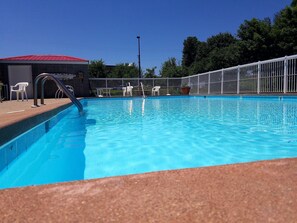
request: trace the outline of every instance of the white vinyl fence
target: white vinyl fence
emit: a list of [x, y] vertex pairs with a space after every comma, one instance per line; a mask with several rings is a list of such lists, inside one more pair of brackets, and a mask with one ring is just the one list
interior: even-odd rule
[[182, 79], [180, 78], [89, 78], [90, 85], [91, 91], [95, 94], [97, 93], [96, 89], [101, 88], [111, 88], [111, 96], [122, 96], [122, 88], [130, 84], [133, 88], [133, 95], [137, 96], [142, 94], [142, 90], [139, 83], [143, 83], [145, 94], [146, 96], [151, 95], [152, 88], [155, 86], [160, 86], [160, 95], [177, 95], [181, 93], [179, 93]]
[[191, 94], [255, 94], [278, 93], [297, 93], [297, 54], [292, 56], [289, 56], [265, 61], [261, 61], [249, 64], [218, 70], [190, 76], [182, 78], [182, 85], [185, 84], [191, 86]]
[[134, 87], [133, 90], [133, 95], [141, 95], [140, 82], [143, 84], [146, 95], [151, 95], [151, 89], [155, 86], [161, 86], [160, 95], [178, 95], [182, 86], [187, 85], [191, 87], [190, 94], [194, 95], [225, 94], [276, 94], [297, 93], [297, 55], [293, 55], [280, 58], [257, 62], [223, 69], [189, 76], [180, 78], [89, 78], [91, 91], [96, 94], [96, 88], [112, 88], [111, 95], [118, 96], [122, 95], [122, 88], [129, 84]]

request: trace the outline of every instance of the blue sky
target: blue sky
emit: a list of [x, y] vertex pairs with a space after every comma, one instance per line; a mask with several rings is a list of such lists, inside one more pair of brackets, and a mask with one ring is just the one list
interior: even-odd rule
[[229, 32], [235, 35], [240, 24], [254, 17], [261, 19], [268, 17], [273, 18], [274, 14], [290, 4], [292, 0], [149, 0], [145, 1], [127, 0], [49, 0], [45, 1], [37, 0], [0, 0], [1, 8], [0, 19], [1, 23], [0, 44], [0, 58], [15, 56], [35, 54], [52, 54], [74, 56], [89, 60], [102, 59], [106, 64], [131, 63], [137, 63], [138, 48], [136, 36], [141, 35], [141, 64], [143, 69], [156, 66], [159, 70], [162, 63], [172, 56], [181, 61], [182, 55], [183, 41], [189, 36], [196, 36], [199, 40], [204, 41], [211, 36], [223, 32]]

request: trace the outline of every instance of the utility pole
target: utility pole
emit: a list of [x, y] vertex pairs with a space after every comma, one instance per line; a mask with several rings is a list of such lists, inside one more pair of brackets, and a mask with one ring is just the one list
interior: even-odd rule
[[141, 62], [140, 47], [140, 36], [137, 36], [138, 42], [138, 59], [139, 73], [139, 78], [141, 78], [142, 77], [141, 72]]

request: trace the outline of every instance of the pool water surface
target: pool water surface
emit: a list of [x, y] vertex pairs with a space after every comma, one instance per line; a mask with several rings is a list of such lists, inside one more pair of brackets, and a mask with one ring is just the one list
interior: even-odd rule
[[219, 165], [293, 157], [297, 157], [297, 99], [281, 97], [245, 97], [156, 97], [143, 99], [141, 98], [83, 99], [85, 114], [80, 116], [74, 106], [70, 107], [67, 114], [63, 117], [14, 161], [0, 173], [0, 188], [4, 188], [44, 184], [87, 179], [99, 178], [156, 171]]

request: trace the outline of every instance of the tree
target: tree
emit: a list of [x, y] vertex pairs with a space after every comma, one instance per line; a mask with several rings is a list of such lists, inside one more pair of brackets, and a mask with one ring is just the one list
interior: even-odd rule
[[208, 69], [206, 65], [208, 62], [208, 57], [209, 51], [208, 46], [206, 42], [199, 42], [197, 47], [197, 51], [195, 61], [191, 66], [192, 67], [188, 68], [187, 72], [190, 76], [192, 74], [201, 73], [207, 71]]
[[198, 37], [188, 37], [185, 41], [184, 39], [183, 47], [184, 45], [183, 50], [182, 65], [186, 67], [190, 67], [195, 60], [197, 52], [197, 49], [199, 42], [197, 38]]
[[123, 64], [119, 64], [114, 67], [109, 77], [112, 78], [137, 78], [138, 76], [138, 68], [135, 64], [121, 63]]
[[273, 49], [274, 43], [273, 37], [271, 31], [272, 31], [272, 27], [270, 19], [268, 18], [261, 20], [254, 18], [248, 21], [246, 19], [243, 24], [241, 24], [238, 30], [237, 34], [240, 40], [239, 44], [240, 50], [240, 62], [243, 63], [255, 62], [256, 61], [268, 59], [275, 57], [275, 54]]
[[146, 78], [154, 78], [158, 77], [155, 73], [155, 69], [158, 67], [154, 67], [150, 69], [148, 68], [147, 68], [145, 73], [144, 76]]
[[199, 42], [197, 48], [196, 56], [195, 61], [195, 62], [200, 61], [207, 57], [208, 53], [209, 53], [209, 49], [207, 43], [205, 42]]
[[169, 58], [168, 60], [163, 63], [161, 68], [160, 73], [161, 77], [181, 77], [185, 75], [184, 70], [183, 72], [182, 66], [178, 65], [176, 58]]
[[209, 56], [208, 57], [208, 63], [206, 67], [209, 69], [207, 70], [216, 70], [224, 68], [233, 66], [238, 65], [239, 61], [240, 54], [239, 53], [239, 48], [237, 44], [232, 44], [228, 46], [223, 48], [216, 48], [210, 52]]
[[297, 38], [296, 40], [297, 32], [297, 0], [293, 0], [291, 4], [291, 6], [289, 6], [279, 12], [275, 17], [273, 29], [273, 32], [275, 39], [277, 51], [277, 56], [283, 56], [287, 55], [296, 54], [297, 52]]
[[189, 74], [202, 73], [210, 70], [214, 70], [219, 69], [230, 66], [237, 65], [238, 61], [239, 53], [238, 41], [232, 34], [228, 33], [220, 33], [209, 38], [208, 38], [206, 42], [199, 42], [197, 47], [197, 51], [195, 61], [190, 68], [188, 72]]
[[237, 40], [233, 35], [227, 32], [225, 33], [220, 33], [211, 37], [207, 39], [207, 46], [209, 51], [211, 51], [215, 49], [219, 49], [230, 46], [231, 44], [235, 44]]
[[106, 67], [103, 60], [101, 59], [99, 60], [95, 60], [91, 61], [88, 67], [90, 76], [92, 77], [99, 78], [106, 78]]

